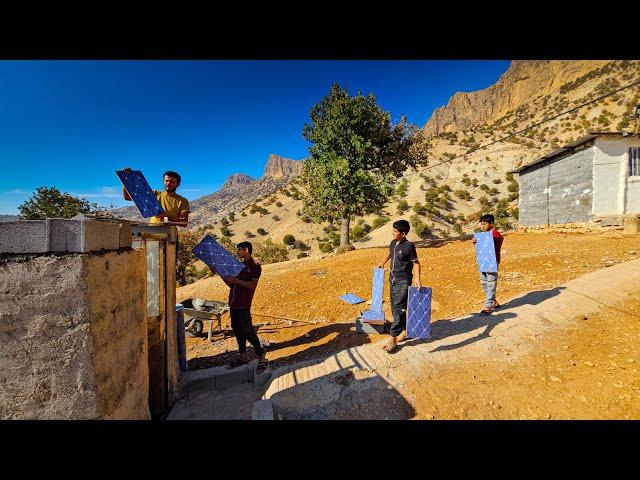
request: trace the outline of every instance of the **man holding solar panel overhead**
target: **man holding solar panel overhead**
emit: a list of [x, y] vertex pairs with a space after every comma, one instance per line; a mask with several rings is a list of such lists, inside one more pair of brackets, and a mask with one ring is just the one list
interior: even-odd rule
[[[172, 171], [168, 171], [163, 174], [164, 191], [154, 190], [153, 192], [165, 213], [150, 218], [149, 223], [154, 224], [163, 224], [165, 218], [170, 222], [179, 226], [186, 227], [188, 223], [188, 215], [190, 210], [189, 201], [185, 198], [177, 194], [176, 191], [181, 182], [181, 176], [176, 172]], [[123, 196], [125, 200], [131, 201], [132, 199], [127, 191], [123, 186]], [[128, 175], [132, 169], [124, 167], [123, 172]]]

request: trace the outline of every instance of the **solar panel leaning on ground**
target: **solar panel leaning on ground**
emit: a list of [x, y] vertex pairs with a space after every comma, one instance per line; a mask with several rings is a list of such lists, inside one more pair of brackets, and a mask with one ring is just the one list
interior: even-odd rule
[[205, 235], [201, 241], [194, 247], [193, 251], [194, 255], [210, 267], [214, 267], [216, 271], [221, 277], [228, 276], [235, 276], [243, 270], [244, 265], [209, 235]]
[[384, 284], [384, 268], [373, 268], [372, 293], [371, 308], [362, 314], [362, 319], [369, 321], [384, 321], [385, 319], [382, 309], [382, 299]]
[[131, 170], [128, 174], [121, 170], [116, 172], [127, 192], [144, 218], [149, 218], [164, 213], [164, 212], [153, 191], [140, 170]]
[[474, 236], [477, 241], [476, 246], [475, 244], [476, 249], [477, 263], [479, 272], [498, 272], [498, 267], [495, 253], [495, 249], [493, 235], [491, 231], [487, 232], [475, 233]]
[[352, 293], [348, 293], [338, 297], [341, 299], [346, 302], [350, 304], [356, 304], [364, 302], [364, 299], [361, 298]]
[[419, 287], [410, 286], [408, 290], [407, 317], [407, 338], [429, 338], [430, 334], [431, 305], [432, 293], [431, 287]]

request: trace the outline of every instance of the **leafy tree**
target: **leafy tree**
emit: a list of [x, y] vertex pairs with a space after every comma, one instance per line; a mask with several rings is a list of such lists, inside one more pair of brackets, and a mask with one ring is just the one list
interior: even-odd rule
[[269, 237], [262, 243], [257, 243], [255, 247], [255, 255], [261, 260], [262, 264], [276, 263], [288, 260], [288, 249], [283, 245], [274, 243]]
[[378, 211], [392, 193], [395, 182], [407, 169], [426, 164], [426, 144], [421, 130], [408, 124], [403, 116], [398, 124], [391, 125], [391, 114], [382, 110], [373, 94], [351, 97], [346, 90], [334, 83], [329, 93], [310, 112], [311, 123], [303, 126], [303, 137], [311, 143], [310, 157], [305, 163], [302, 178], [306, 191], [303, 198], [306, 212], [316, 220], [324, 220], [330, 217], [341, 220], [340, 246], [349, 246], [350, 221], [352, 217]]
[[107, 214], [106, 209], [99, 207], [96, 203], [90, 202], [85, 199], [75, 197], [67, 193], [61, 193], [59, 189], [55, 187], [49, 188], [45, 186], [37, 188], [30, 198], [21, 204], [18, 208], [22, 219], [31, 220], [39, 220], [49, 218], [71, 218], [78, 214]]
[[195, 256], [193, 254], [193, 248], [198, 244], [202, 237], [201, 233], [193, 230], [179, 229], [178, 234], [177, 265], [176, 272], [177, 282], [182, 286], [187, 285], [187, 280], [185, 274], [188, 265], [195, 260]]

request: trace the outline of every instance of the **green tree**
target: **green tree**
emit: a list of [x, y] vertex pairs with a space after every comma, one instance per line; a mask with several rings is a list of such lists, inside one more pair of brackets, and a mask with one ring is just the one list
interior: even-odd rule
[[304, 208], [310, 216], [319, 221], [331, 218], [341, 220], [340, 246], [349, 246], [350, 221], [352, 217], [375, 212], [381, 208], [393, 191], [393, 185], [408, 168], [426, 164], [427, 145], [420, 129], [407, 123], [404, 117], [395, 125], [391, 125], [391, 115], [379, 107], [373, 94], [351, 97], [346, 90], [334, 83], [328, 95], [313, 107], [310, 113], [311, 124], [304, 124], [303, 137], [311, 143], [310, 157], [305, 163], [301, 178], [305, 186]]
[[296, 240], [294, 236], [290, 234], [286, 234], [283, 239], [283, 242], [284, 244], [289, 246], [294, 244]]
[[59, 189], [55, 187], [45, 187], [38, 187], [29, 199], [22, 203], [18, 208], [22, 219], [31, 220], [39, 220], [49, 218], [71, 218], [78, 214], [107, 214], [106, 210], [94, 203], [81, 198], [77, 198], [67, 193], [61, 193]]
[[193, 253], [193, 248], [198, 244], [202, 237], [200, 232], [193, 230], [180, 229], [178, 232], [178, 237], [177, 262], [176, 275], [178, 283], [182, 286], [186, 285], [187, 283], [185, 272], [188, 266], [196, 259]]
[[261, 260], [262, 264], [267, 264], [280, 262], [288, 260], [288, 250], [284, 245], [276, 244], [269, 237], [262, 243], [256, 242], [255, 249], [256, 253], [255, 255]]

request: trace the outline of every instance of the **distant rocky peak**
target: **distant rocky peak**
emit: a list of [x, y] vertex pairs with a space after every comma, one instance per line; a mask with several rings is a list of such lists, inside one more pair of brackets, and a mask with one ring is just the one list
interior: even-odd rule
[[288, 159], [274, 154], [270, 154], [264, 171], [264, 177], [280, 178], [286, 175], [298, 175], [302, 173], [303, 165], [303, 161]]
[[249, 176], [241, 173], [236, 173], [229, 176], [224, 184], [222, 188], [235, 186], [240, 185], [245, 185], [250, 184], [255, 182], [256, 180]]

